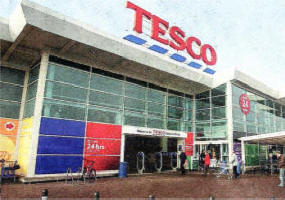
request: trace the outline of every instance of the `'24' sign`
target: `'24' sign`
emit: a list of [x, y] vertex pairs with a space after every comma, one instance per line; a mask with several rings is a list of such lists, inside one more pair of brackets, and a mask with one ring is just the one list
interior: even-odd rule
[[250, 112], [250, 101], [247, 95], [246, 94], [242, 94], [240, 97], [240, 107], [242, 112], [246, 115]]

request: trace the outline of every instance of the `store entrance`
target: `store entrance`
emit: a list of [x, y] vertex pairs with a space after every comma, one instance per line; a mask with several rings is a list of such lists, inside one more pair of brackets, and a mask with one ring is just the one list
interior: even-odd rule
[[[156, 169], [161, 168], [161, 171], [171, 169], [171, 155], [172, 157], [174, 152], [176, 157], [177, 149], [177, 139], [175, 138], [151, 137], [147, 137], [137, 136], [126, 135], [125, 142], [125, 150], [124, 161], [128, 163], [128, 173], [138, 173], [137, 166], [137, 161], [139, 158], [139, 168], [141, 168], [142, 155], [144, 158], [144, 168], [143, 173], [153, 173], [159, 171]], [[176, 161], [172, 159], [172, 164], [176, 164]]]
[[199, 145], [195, 145], [196, 158], [199, 159], [200, 156], [203, 151], [208, 151], [208, 152], [210, 155], [211, 159], [215, 159], [220, 161], [224, 161], [228, 162], [228, 145], [226, 144], [197, 144]]

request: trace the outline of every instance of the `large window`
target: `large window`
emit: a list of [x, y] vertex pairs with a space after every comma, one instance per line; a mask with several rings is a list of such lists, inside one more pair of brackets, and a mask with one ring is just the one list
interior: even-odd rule
[[0, 66], [0, 117], [5, 118], [9, 118], [18, 119], [21, 105], [22, 94], [23, 88], [24, 79], [25, 75], [25, 71], [9, 68], [4, 67]]
[[[94, 69], [81, 70], [70, 66], [66, 66], [53, 63], [49, 63], [46, 83], [44, 95], [44, 101], [42, 115], [48, 117], [78, 120], [105, 123], [146, 127], [164, 129], [183, 131], [192, 131], [193, 123], [193, 97], [179, 92], [165, 89], [152, 84], [126, 77]], [[30, 91], [34, 91], [33, 87], [31, 82]]]
[[195, 120], [196, 128], [196, 140], [223, 140], [227, 138], [226, 119], [226, 83], [216, 88], [200, 93], [195, 96], [196, 110], [195, 109], [196, 117], [196, 122]]
[[37, 66], [32, 67], [29, 73], [28, 85], [26, 95], [26, 99], [24, 113], [24, 118], [32, 117], [34, 114], [34, 110], [36, 95], [38, 82], [39, 70], [39, 65], [35, 65]]

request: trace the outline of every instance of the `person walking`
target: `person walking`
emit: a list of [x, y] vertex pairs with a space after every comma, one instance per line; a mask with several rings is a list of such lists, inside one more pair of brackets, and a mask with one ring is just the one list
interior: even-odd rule
[[201, 170], [204, 170], [204, 165], [205, 155], [205, 151], [203, 150], [200, 155], [199, 158], [199, 165]]
[[204, 174], [208, 174], [207, 173], [209, 170], [210, 160], [210, 156], [208, 152], [208, 151], [205, 152], [204, 165]]
[[231, 162], [233, 166], [233, 168], [234, 178], [237, 179], [238, 175], [237, 169], [238, 163], [238, 159], [236, 154], [235, 153], [234, 151], [232, 155], [233, 158]]
[[277, 186], [282, 187], [284, 187], [284, 177], [285, 165], [285, 161], [284, 154], [280, 154], [282, 153], [278, 150], [277, 149], [276, 153], [278, 161], [279, 174], [280, 184]]
[[180, 154], [180, 164], [181, 174], [184, 175], [185, 175], [186, 171], [185, 170], [185, 166], [184, 165], [187, 158], [185, 152], [182, 150]]

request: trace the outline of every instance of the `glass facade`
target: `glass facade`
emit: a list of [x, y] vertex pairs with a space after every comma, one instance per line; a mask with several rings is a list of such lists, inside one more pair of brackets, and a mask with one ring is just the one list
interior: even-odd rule
[[49, 63], [45, 89], [42, 116], [56, 118], [105, 123], [146, 127], [164, 129], [183, 131], [192, 131], [193, 117], [193, 96], [162, 88], [152, 84], [115, 74], [86, 67], [84, 69], [52, 63]]
[[15, 160], [15, 155], [17, 136], [19, 123], [21, 103], [22, 99], [23, 88], [25, 75], [25, 71], [6, 67], [0, 66], [0, 160]]
[[226, 108], [226, 83], [216, 88], [206, 91], [195, 96], [195, 103], [196, 107], [195, 111], [196, 117], [195, 123], [196, 127], [196, 141], [219, 140], [223, 140], [227, 139], [227, 131]]
[[[285, 106], [281, 105], [272, 99], [261, 96], [250, 92], [234, 85], [232, 86], [233, 100], [233, 124], [234, 136], [233, 134], [234, 139], [241, 137], [262, 134], [267, 133], [271, 133], [285, 130]], [[241, 94], [246, 94], [250, 101], [250, 112], [246, 115], [241, 112], [240, 104], [239, 102]]]
[[38, 79], [39, 75], [39, 69], [40, 69], [39, 65], [37, 65], [32, 68], [31, 69], [29, 75], [27, 90], [26, 96], [25, 103], [24, 115], [23, 118], [28, 118], [33, 116], [34, 114], [34, 108], [36, 96]]

